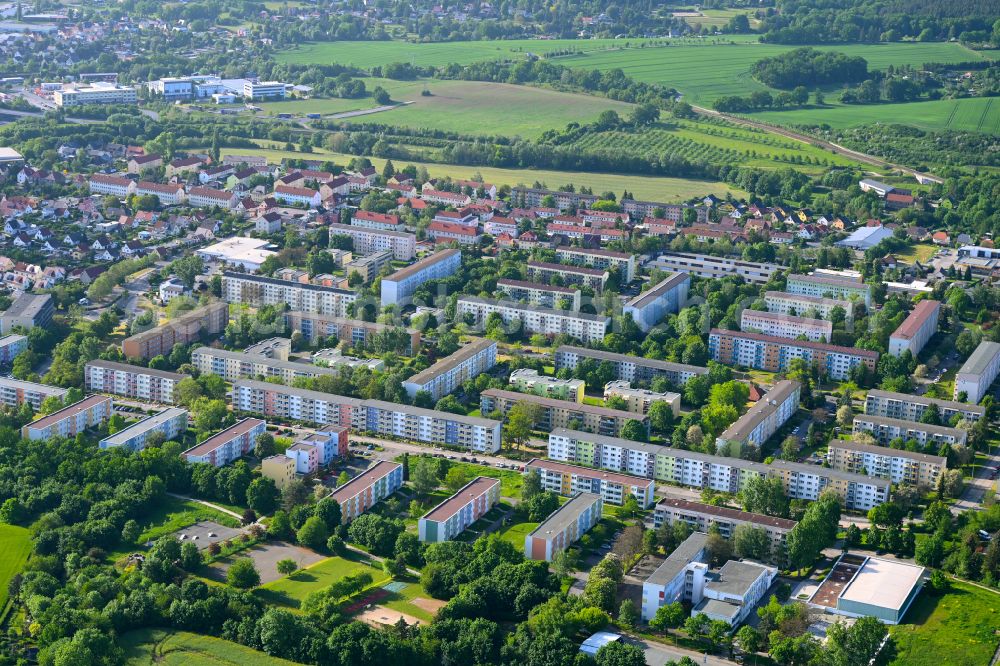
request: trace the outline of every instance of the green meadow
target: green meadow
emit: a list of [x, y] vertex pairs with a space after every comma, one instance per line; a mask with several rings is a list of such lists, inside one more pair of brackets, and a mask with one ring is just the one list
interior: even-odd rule
[[120, 640], [125, 651], [126, 663], [130, 666], [239, 666], [295, 666], [295, 662], [273, 657], [242, 645], [215, 637], [168, 629], [143, 629], [125, 633]]
[[0, 524], [0, 542], [4, 545], [0, 550], [0, 616], [7, 604], [8, 598], [8, 585], [15, 575], [20, 572], [26, 562], [31, 549], [30, 531], [22, 527]]

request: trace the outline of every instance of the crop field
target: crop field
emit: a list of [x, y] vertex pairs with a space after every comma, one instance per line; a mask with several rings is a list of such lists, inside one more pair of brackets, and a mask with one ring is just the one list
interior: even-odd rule
[[26, 561], [31, 549], [30, 531], [22, 527], [7, 525], [0, 525], [0, 543], [4, 544], [0, 552], [0, 616], [7, 603], [8, 597], [8, 585], [13, 577], [20, 572]]
[[125, 633], [120, 640], [125, 651], [126, 663], [131, 666], [226, 666], [295, 666], [295, 662], [273, 657], [245, 646], [218, 638], [182, 631], [163, 629], [143, 629]]

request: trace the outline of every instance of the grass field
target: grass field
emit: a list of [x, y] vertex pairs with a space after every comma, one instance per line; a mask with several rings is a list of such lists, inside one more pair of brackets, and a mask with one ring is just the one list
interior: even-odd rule
[[[566, 184], [591, 187], [595, 192], [608, 191], [619, 193], [626, 189], [639, 199], [669, 202], [681, 201], [710, 194], [723, 197], [728, 191], [738, 198], [748, 196], [746, 192], [722, 182], [651, 176], [634, 176], [618, 174], [583, 172], [565, 172], [549, 170], [509, 169], [429, 163], [397, 159], [392, 161], [398, 169], [410, 164], [426, 167], [432, 177], [469, 178], [478, 173], [486, 180], [498, 186], [532, 185], [536, 180], [551, 190]], [[263, 144], [261, 149], [225, 148], [223, 152], [234, 155], [241, 154], [263, 155], [276, 162], [282, 159], [305, 159], [331, 160], [343, 165], [347, 163], [353, 156], [316, 149], [312, 154], [271, 149], [271, 145]], [[377, 169], [381, 170], [386, 160], [377, 158], [370, 158]]]
[[510, 543], [523, 552], [525, 541], [525, 537], [536, 528], [538, 527], [540, 523], [532, 522], [526, 522], [524, 523], [516, 523], [503, 528], [500, 533], [502, 539]]
[[405, 588], [399, 592], [392, 592], [388, 598], [378, 603], [388, 608], [414, 617], [428, 623], [433, 620], [434, 615], [430, 612], [414, 604], [413, 600], [418, 598], [431, 599], [430, 595], [427, 593], [419, 583], [413, 582], [407, 584]]
[[924, 592], [916, 600], [905, 618], [907, 623], [890, 628], [897, 647], [897, 657], [890, 663], [894, 666], [937, 666], [945, 663], [951, 666], [979, 666], [989, 663], [1000, 640], [995, 633], [1000, 605], [1000, 595], [963, 583], [952, 581], [950, 593], [938, 598]]
[[380, 567], [373, 566], [358, 555], [350, 554], [345, 557], [332, 557], [309, 567], [300, 570], [284, 578], [261, 586], [256, 593], [269, 603], [297, 609], [310, 592], [321, 589], [349, 575], [365, 572], [371, 573], [375, 585], [383, 584], [389, 580]]
[[141, 629], [124, 634], [120, 642], [125, 651], [126, 663], [130, 666], [158, 665], [162, 666], [295, 666], [294, 662], [270, 656], [242, 645], [218, 638], [181, 631], [162, 629]]
[[6, 606], [8, 599], [8, 584], [15, 575], [20, 572], [26, 561], [31, 549], [30, 532], [26, 529], [21, 527], [9, 525], [0, 525], [0, 543], [4, 544], [0, 552], [0, 615]]
[[229, 527], [238, 527], [238, 521], [232, 517], [193, 501], [167, 496], [159, 505], [140, 525], [142, 530], [136, 544], [123, 545], [121, 549], [112, 553], [112, 558], [127, 554], [136, 546], [152, 541], [202, 520], [210, 520]]
[[896, 253], [897, 258], [908, 263], [912, 263], [916, 261], [923, 263], [927, 262], [938, 250], [938, 247], [928, 243], [918, 243], [908, 248], [902, 252]]

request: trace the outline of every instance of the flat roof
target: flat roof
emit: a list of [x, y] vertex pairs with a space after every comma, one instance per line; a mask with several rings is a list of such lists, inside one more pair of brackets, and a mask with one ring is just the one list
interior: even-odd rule
[[832, 329], [832, 322], [826, 320], [802, 317], [793, 315], [748, 309], [744, 309], [741, 315], [741, 320], [744, 315], [761, 319], [797, 324], [827, 329]]
[[468, 483], [449, 498], [445, 500], [425, 514], [421, 519], [440, 522], [452, 517], [455, 513], [478, 497], [487, 493], [491, 488], [500, 484], [500, 480], [495, 478], [479, 476]]
[[8, 317], [14, 317], [29, 316], [34, 319], [42, 308], [52, 300], [50, 294], [44, 294], [22, 293], [1, 316]]
[[813, 476], [835, 478], [846, 481], [881, 487], [886, 487], [890, 485], [890, 481], [886, 479], [853, 473], [819, 466], [776, 459], [769, 464], [772, 469], [784, 469]]
[[261, 364], [269, 367], [296, 372], [300, 371], [304, 374], [318, 375], [339, 376], [339, 371], [335, 369], [304, 363], [283, 360], [258, 353], [252, 353], [233, 351], [211, 347], [203, 346], [193, 350], [192, 355], [201, 354], [206, 356]]
[[715, 599], [703, 598], [701, 602], [694, 608], [694, 611], [707, 614], [714, 617], [734, 618], [739, 613], [741, 606], [737, 604]]
[[743, 331], [732, 331], [720, 329], [712, 329], [709, 334], [737, 338], [741, 338], [776, 344], [784, 346], [800, 347], [878, 360], [878, 352], [862, 349], [841, 346], [803, 340], [796, 340]]
[[598, 478], [602, 480], [624, 485], [641, 487], [653, 485], [653, 480], [640, 477], [593, 468], [576, 465], [544, 459], [534, 458], [525, 465], [526, 469], [533, 467], [566, 473], [582, 475], [591, 478]]
[[629, 419], [642, 420], [643, 415], [631, 412], [552, 398], [538, 395], [500, 389], [488, 389], [480, 395], [500, 399], [515, 401], [523, 401], [536, 404], [555, 409], [566, 409], [571, 411], [588, 413], [620, 419]]
[[898, 561], [869, 557], [854, 576], [840, 595], [840, 599], [900, 611], [914, 588], [918, 585], [923, 576], [925, 568]]
[[467, 416], [453, 413], [378, 400], [366, 400], [361, 403], [365, 406], [390, 411], [401, 412], [409, 415], [440, 419], [489, 428], [494, 428], [499, 425], [501, 421], [479, 417]]
[[618, 392], [623, 395], [634, 396], [639, 396], [647, 398], [659, 398], [665, 401], [672, 402], [682, 397], [680, 393], [670, 392], [666, 392], [658, 393], [648, 389], [638, 388], [633, 388], [628, 380], [613, 380], [605, 385], [604, 389], [606, 394], [609, 390]]
[[937, 301], [925, 299], [919, 302], [891, 336], [891, 338], [901, 338], [908, 339], [912, 338], [917, 334], [924, 323], [940, 309], [941, 304]]
[[23, 160], [23, 156], [19, 152], [12, 148], [8, 147], [0, 147], [0, 161], [18, 161]]
[[401, 463], [382, 460], [359, 474], [342, 486], [336, 489], [329, 495], [332, 499], [339, 500], [353, 497], [366, 488], [370, 486], [380, 479], [386, 476], [396, 469], [402, 467]]
[[983, 340], [959, 370], [958, 374], [969, 374], [980, 375], [984, 373], [992, 362], [1000, 353], [1000, 343]]
[[43, 417], [26, 425], [32, 429], [42, 428], [46, 427], [82, 412], [106, 401], [111, 401], [110, 397], [98, 394], [93, 394], [80, 401], [66, 407]]
[[796, 525], [797, 521], [734, 509], [674, 498], [666, 498], [657, 503], [657, 507], [665, 506], [684, 511], [695, 512], [710, 516], [786, 530], [790, 530]]
[[[596, 256], [600, 256], [608, 258], [627, 260], [636, 256], [627, 253], [597, 248], [563, 247], [556, 248], [557, 255], [560, 252], [565, 252], [573, 254]], [[609, 216], [618, 216], [629, 215], [626, 213], [608, 213]], [[587, 215], [594, 215], [595, 211], [588, 211]]]
[[238, 378], [232, 382], [234, 388], [242, 386], [253, 389], [259, 389], [316, 400], [359, 406], [366, 401], [356, 398], [295, 387], [250, 379]]
[[123, 443], [138, 432], [144, 432], [161, 425], [175, 418], [188, 415], [188, 410], [177, 407], [170, 407], [150, 416], [149, 416], [122, 430], [101, 440], [102, 444], [106, 443], [113, 445], [120, 442]]
[[576, 294], [579, 290], [565, 287], [556, 286], [533, 282], [509, 279], [500, 279], [496, 282], [498, 286], [509, 286], [551, 292], [571, 294]]
[[859, 414], [854, 416], [854, 421], [870, 422], [874, 424], [892, 426], [925, 432], [932, 434], [948, 435], [960, 438], [965, 431], [961, 429], [944, 426], [923, 423], [874, 415]]
[[576, 346], [562, 345], [556, 349], [556, 354], [563, 353], [571, 353], [591, 358], [620, 363], [629, 363], [639, 366], [671, 372], [685, 372], [699, 375], [708, 374], [708, 368], [697, 366], [616, 353]]
[[0, 346], [5, 346], [19, 342], [22, 340], [27, 340], [27, 336], [19, 334], [13, 334], [3, 335], [5, 336], [0, 337]]
[[243, 273], [232, 271], [224, 271], [223, 276], [225, 278], [248, 280], [248, 281], [272, 284], [284, 287], [289, 287], [321, 292], [341, 294], [356, 294], [352, 291], [338, 288], [299, 282]]
[[825, 297], [820, 297], [802, 294], [793, 294], [788, 292], [776, 291], [765, 291], [765, 301], [767, 298], [793, 300], [806, 302], [818, 305], [837, 306], [844, 307], [846, 311], [850, 312], [852, 305], [850, 301]]
[[600, 495], [592, 493], [585, 493], [581, 492], [560, 507], [527, 536], [550, 539], [550, 535], [559, 534], [571, 524], [578, 520], [579, 516], [595, 503], [601, 501]]
[[543, 314], [582, 320], [609, 323], [610, 317], [574, 311], [568, 311], [526, 304], [511, 300], [483, 298], [475, 296], [464, 295], [459, 297], [458, 301], [503, 307], [526, 312], [537, 312]]
[[807, 275], [803, 274], [790, 274], [787, 279], [788, 282], [796, 281], [852, 289], [862, 289], [870, 291], [870, 286], [860, 281], [846, 278], [832, 276], [811, 274]]
[[608, 274], [609, 271], [573, 265], [548, 262], [534, 261], [528, 261], [526, 265], [530, 268], [539, 268], [544, 270], [548, 270], [573, 273], [598, 277], [602, 277]]
[[390, 230], [365, 227], [357, 225], [329, 224], [327, 226], [332, 235], [338, 235], [338, 232], [343, 232], [339, 235], [366, 234], [372, 234], [386, 237], [402, 239], [411, 238], [415, 240], [415, 234]]
[[829, 445], [830, 449], [840, 449], [865, 453], [869, 453], [882, 456], [906, 458], [922, 462], [931, 463], [947, 467], [947, 458], [933, 455], [872, 445], [865, 444], [852, 440], [841, 440], [833, 439]]
[[67, 393], [68, 389], [52, 386], [40, 383], [31, 382], [8, 377], [0, 377], [0, 387], [7, 387], [24, 391], [35, 391], [47, 393], [49, 395], [63, 396]]
[[645, 307], [649, 302], [662, 296], [665, 292], [669, 291], [690, 278], [689, 274], [682, 272], [675, 272], [648, 290], [637, 295], [626, 303], [626, 307], [633, 307], [638, 308]]
[[462, 251], [452, 248], [448, 248], [434, 253], [420, 260], [409, 266], [399, 270], [387, 277], [383, 278], [383, 281], [397, 282], [405, 279], [427, 268], [450, 258], [456, 255], [460, 255]]
[[491, 347], [496, 347], [496, 341], [478, 337], [474, 337], [470, 343], [460, 348], [450, 355], [439, 360], [432, 365], [404, 381], [404, 383], [425, 384], [442, 374], [454, 368], [479, 353]]
[[662, 586], [673, 581], [682, 570], [697, 557], [702, 550], [706, 548], [708, 535], [701, 532], [694, 532], [671, 553], [644, 582]]
[[729, 441], [742, 441], [749, 437], [755, 428], [774, 412], [797, 390], [801, 388], [801, 384], [793, 380], [782, 380], [776, 384], [744, 414], [740, 417], [720, 435], [721, 439]]
[[893, 400], [912, 403], [927, 406], [931, 404], [936, 404], [940, 407], [957, 411], [967, 411], [985, 415], [985, 407], [949, 400], [931, 398], [924, 396], [915, 395], [886, 391], [878, 389], [870, 389], [867, 394], [866, 399], [871, 398]]
[[98, 359], [90, 360], [86, 365], [88, 367], [97, 367], [111, 370], [127, 372], [164, 378], [178, 381], [188, 376], [183, 374], [166, 371], [148, 368], [141, 366]]
[[243, 435], [259, 425], [267, 423], [263, 420], [258, 418], [249, 417], [242, 420], [230, 427], [214, 435], [197, 445], [183, 452], [183, 455], [193, 455], [200, 456], [208, 453], [236, 437]]
[[706, 582], [706, 586], [721, 593], [744, 596], [754, 582], [767, 572], [768, 568], [762, 565], [744, 561], [728, 560], [717, 573], [716, 579]]

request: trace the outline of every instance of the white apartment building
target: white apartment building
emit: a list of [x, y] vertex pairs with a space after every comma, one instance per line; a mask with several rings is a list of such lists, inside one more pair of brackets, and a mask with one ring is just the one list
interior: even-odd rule
[[347, 236], [352, 239], [354, 253], [363, 256], [389, 250], [393, 253], [393, 259], [401, 261], [408, 261], [413, 258], [415, 254], [416, 238], [414, 234], [398, 231], [394, 231], [358, 225], [329, 224], [328, 229], [331, 236], [338, 235]]
[[135, 399], [168, 404], [175, 404], [175, 390], [178, 383], [186, 377], [185, 375], [128, 364], [96, 359], [86, 363], [84, 370], [84, 379], [87, 390], [94, 392], [102, 392]]
[[134, 104], [138, 101], [136, 89], [130, 86], [124, 86], [113, 83], [98, 81], [87, 83], [79, 83], [67, 84], [53, 92], [53, 102], [59, 107], [106, 104]]
[[647, 508], [654, 503], [654, 484], [652, 480], [548, 460], [534, 459], [525, 464], [525, 472], [539, 474], [542, 489], [559, 495], [571, 497], [580, 493], [592, 493], [601, 497], [603, 502], [617, 506], [621, 506], [630, 494], [634, 496], [642, 508]]
[[405, 305], [409, 303], [413, 294], [418, 286], [428, 281], [445, 278], [457, 272], [461, 265], [461, 251], [456, 249], [446, 249], [437, 252], [421, 260], [382, 279], [381, 284], [381, 301], [383, 306], [391, 304]]
[[826, 297], [844, 300], [849, 300], [853, 297], [861, 300], [866, 307], [871, 307], [871, 287], [859, 281], [847, 278], [814, 273], [808, 275], [792, 274], [787, 277], [786, 288], [789, 293], [818, 297]]
[[826, 320], [830, 320], [833, 309], [838, 307], [843, 308], [847, 322], [853, 320], [853, 305], [850, 301], [775, 291], [766, 291], [765, 296], [765, 302], [768, 312], [785, 315], [803, 316], [814, 311], [817, 317]]
[[180, 185], [163, 184], [145, 181], [141, 181], [136, 184], [135, 193], [138, 196], [152, 196], [156, 197], [162, 206], [178, 205], [186, 201], [186, 193], [184, 187]]
[[234, 272], [226, 270], [223, 274], [223, 298], [227, 303], [248, 305], [252, 307], [259, 307], [266, 305], [287, 304], [290, 310], [339, 317], [347, 317], [347, 307], [357, 299], [357, 293], [349, 290], [302, 283]]
[[676, 313], [686, 305], [691, 279], [687, 273], [674, 273], [644, 292], [627, 301], [623, 309], [623, 314], [630, 314], [635, 322], [643, 332], [648, 331], [658, 324], [668, 314]]
[[801, 385], [798, 381], [784, 380], [777, 383], [740, 418], [718, 436], [716, 443], [716, 451], [724, 455], [738, 456], [744, 447], [750, 445], [758, 449], [785, 423], [795, 414], [799, 405]]
[[124, 198], [135, 192], [136, 182], [124, 177], [95, 173], [90, 176], [88, 183], [90, 192], [96, 194], [111, 195]]
[[967, 441], [967, 431], [962, 429], [902, 420], [872, 415], [858, 415], [854, 417], [853, 428], [854, 435], [864, 431], [872, 435], [876, 441], [885, 446], [889, 445], [893, 440], [900, 439], [904, 441], [914, 440], [922, 447], [932, 444], [938, 447], [942, 444], [955, 445], [965, 445]]
[[497, 453], [501, 446], [501, 421], [453, 414], [445, 412], [374, 400], [366, 400], [363, 404], [365, 411], [363, 430], [382, 436], [389, 436], [458, 448], [481, 453]]
[[957, 373], [954, 388], [954, 399], [958, 400], [961, 394], [965, 394], [967, 403], [978, 404], [986, 394], [1000, 372], [1000, 343], [992, 342], [983, 340]]
[[578, 311], [581, 305], [581, 291], [577, 289], [511, 279], [499, 279], [497, 283], [497, 291], [504, 293], [512, 301], [525, 301], [530, 304], [550, 308], [556, 308], [562, 300], [568, 301], [570, 305], [569, 310]]
[[47, 397], [54, 397], [64, 400], [67, 393], [67, 389], [31, 382], [19, 380], [8, 377], [0, 377], [0, 404], [12, 407], [18, 407], [23, 404], [29, 404], [36, 412]]
[[57, 436], [72, 437], [90, 428], [98, 427], [107, 422], [113, 412], [113, 403], [111, 397], [100, 395], [91, 395], [76, 403], [24, 425], [21, 430], [22, 438], [30, 440], [46, 440]]
[[912, 356], [916, 357], [926, 344], [937, 331], [941, 304], [936, 301], [925, 299], [918, 303], [903, 322], [890, 337], [889, 341], [888, 352], [895, 356], [899, 356], [909, 350]]
[[458, 301], [457, 315], [459, 319], [471, 314], [476, 326], [483, 326], [489, 314], [498, 312], [510, 332], [514, 332], [521, 326], [525, 332], [552, 335], [567, 334], [589, 344], [603, 339], [611, 321], [610, 317], [532, 306], [510, 301], [487, 299], [471, 296], [461, 296]]
[[829, 320], [813, 319], [790, 315], [744, 309], [741, 314], [740, 325], [741, 330], [758, 332], [771, 336], [789, 339], [797, 339], [801, 335], [814, 342], [829, 342], [831, 338], [833, 325]]
[[206, 187], [193, 187], [187, 192], [188, 204], [194, 207], [211, 207], [216, 206], [228, 210], [235, 208], [239, 200], [238, 196], [234, 193]]
[[156, 414], [145, 418], [123, 430], [102, 439], [99, 443], [100, 448], [104, 449], [113, 448], [125, 448], [131, 451], [137, 451], [143, 449], [153, 433], [163, 433], [165, 441], [175, 439], [182, 435], [187, 428], [188, 420], [188, 410], [176, 407], [170, 407]]
[[254, 448], [257, 437], [266, 432], [266, 422], [256, 418], [245, 418], [193, 447], [183, 452], [182, 456], [190, 463], [207, 463], [217, 467], [223, 466], [251, 452]]
[[828, 488], [836, 492], [845, 508], [852, 510], [865, 512], [889, 499], [890, 480], [812, 465], [781, 460], [775, 460], [769, 467], [769, 475], [781, 479], [787, 496], [791, 498], [814, 501], [818, 499], [821, 493]]
[[[562, 262], [594, 268], [607, 270], [611, 268], [618, 268], [623, 285], [635, 280], [637, 263], [635, 255], [631, 254], [598, 248], [566, 247], [558, 247], [556, 251], [556, 257]], [[584, 214], [584, 221], [589, 223], [588, 216]], [[622, 214], [611, 214], [621, 216]]]
[[419, 391], [427, 391], [435, 402], [444, 396], [453, 392], [465, 382], [496, 366], [497, 348], [496, 341], [483, 338], [474, 338], [471, 342], [403, 382], [403, 387], [411, 401]]
[[649, 268], [663, 271], [684, 272], [697, 277], [715, 279], [726, 277], [737, 276], [752, 284], [763, 284], [768, 282], [775, 273], [784, 268], [778, 264], [745, 261], [738, 259], [691, 253], [665, 252], [649, 264]]
[[539, 374], [537, 370], [528, 368], [519, 368], [510, 373], [508, 383], [520, 392], [557, 399], [582, 403], [585, 392], [585, 381], [578, 379], [563, 379]]
[[280, 82], [271, 81], [265, 82], [257, 82], [246, 80], [243, 83], [243, 96], [249, 100], [272, 99], [284, 99], [286, 95], [287, 84]]
[[708, 564], [707, 533], [695, 532], [677, 547], [643, 583], [641, 618], [646, 623], [653, 618], [660, 607], [683, 601], [695, 603], [703, 599]]
[[318, 191], [309, 188], [280, 184], [280, 183], [275, 186], [273, 194], [274, 198], [279, 201], [288, 204], [299, 204], [314, 208], [319, 206], [322, 201], [322, 197]]

